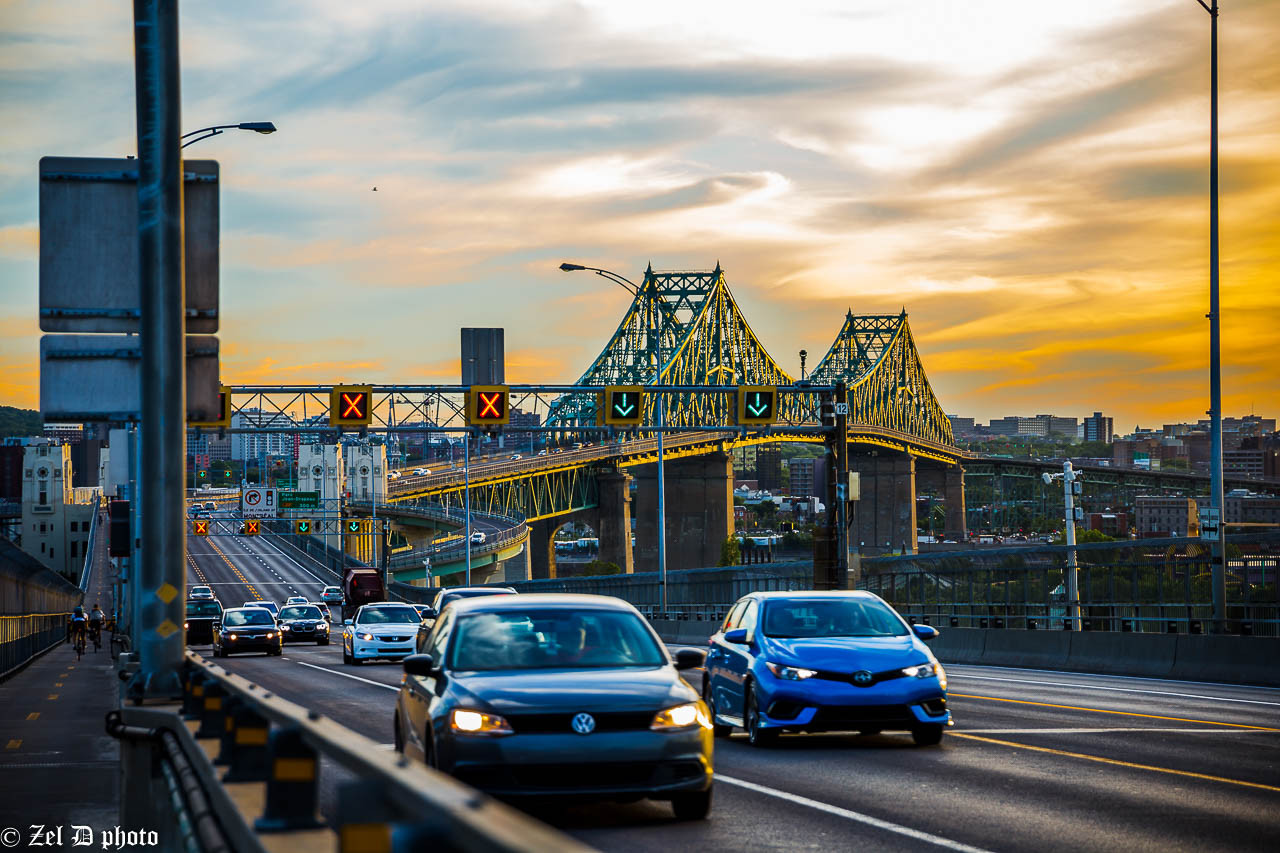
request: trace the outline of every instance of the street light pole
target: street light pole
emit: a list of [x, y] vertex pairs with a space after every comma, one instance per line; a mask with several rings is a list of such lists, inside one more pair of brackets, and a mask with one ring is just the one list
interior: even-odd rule
[[[219, 135], [228, 129], [239, 129], [253, 131], [264, 135], [276, 132], [275, 124], [269, 122], [243, 122], [235, 124], [218, 125], [199, 129], [180, 136], [183, 141], [180, 147], [184, 148], [197, 142]], [[187, 137], [196, 137], [191, 139]]]

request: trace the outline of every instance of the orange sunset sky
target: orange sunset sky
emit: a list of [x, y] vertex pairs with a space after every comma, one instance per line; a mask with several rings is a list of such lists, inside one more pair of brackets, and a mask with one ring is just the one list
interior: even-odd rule
[[[419, 2], [415, 1], [183, 2], [183, 126], [270, 119], [280, 128], [272, 137], [233, 132], [201, 143], [188, 154], [222, 163], [221, 287], [224, 382], [458, 382], [458, 327], [505, 326], [509, 381], [571, 382], [588, 366], [623, 315], [629, 295], [595, 276], [558, 272], [562, 259], [609, 268], [638, 281], [644, 269], [711, 269], [719, 260], [740, 306], [775, 359], [797, 376], [799, 348], [817, 363], [846, 313], [908, 312], [927, 372], [946, 411], [983, 420], [1009, 414], [1114, 415], [1117, 431], [1203, 417], [1207, 401], [1209, 15], [1193, 0], [1030, 2], [1026, 0], [862, 0], [752, 4], [725, 2]], [[43, 155], [125, 156], [135, 150], [132, 32], [129, 4], [0, 0], [0, 128], [0, 405], [38, 405], [38, 159]], [[1280, 1], [1224, 0], [1220, 29], [1224, 414], [1280, 414], [1280, 62]]]

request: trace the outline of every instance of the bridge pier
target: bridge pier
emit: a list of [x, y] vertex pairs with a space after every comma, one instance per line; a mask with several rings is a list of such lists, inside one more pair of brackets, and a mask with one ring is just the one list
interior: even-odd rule
[[597, 475], [598, 503], [596, 507], [529, 523], [529, 570], [531, 579], [553, 578], [558, 576], [554, 546], [555, 533], [564, 525], [570, 523], [588, 524], [596, 533], [599, 544], [596, 560], [615, 564], [626, 574], [634, 573], [634, 560], [631, 542], [631, 475], [620, 471], [606, 471]]
[[[919, 490], [928, 494], [941, 496], [945, 513], [942, 530], [934, 532], [941, 538], [961, 542], [965, 539], [966, 533], [964, 482], [964, 468], [958, 464], [949, 465], [922, 459], [917, 467], [917, 485]], [[923, 523], [927, 529], [929, 524], [926, 519]]]
[[860, 474], [860, 500], [853, 504], [855, 519], [850, 539], [865, 557], [904, 551], [914, 554], [918, 549], [916, 507], [916, 456], [880, 450], [865, 454], [851, 453], [849, 459], [850, 469]]
[[[716, 566], [719, 562], [722, 542], [733, 533], [733, 477], [732, 460], [728, 452], [718, 451], [702, 456], [685, 458], [666, 463], [666, 524], [667, 568], [671, 570]], [[633, 470], [638, 486], [635, 500], [637, 564], [644, 571], [657, 570], [657, 465], [646, 465]]]
[[555, 577], [554, 533], [565, 521], [558, 519], [544, 519], [529, 523], [529, 537], [527, 545], [529, 556], [529, 579], [542, 579]]

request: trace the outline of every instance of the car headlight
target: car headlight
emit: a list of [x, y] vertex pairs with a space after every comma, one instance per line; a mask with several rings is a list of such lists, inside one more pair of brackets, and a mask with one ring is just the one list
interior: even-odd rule
[[462, 709], [454, 709], [449, 717], [452, 730], [465, 734], [498, 736], [514, 734], [514, 731], [506, 720], [500, 716], [478, 711]]
[[189, 622], [184, 621], [184, 629], [190, 628], [189, 627]]
[[650, 729], [656, 731], [684, 729], [697, 725], [707, 728], [711, 727], [709, 716], [701, 702], [678, 705], [658, 712], [651, 723]]
[[942, 666], [936, 662], [932, 661], [922, 663], [902, 669], [902, 673], [908, 677], [923, 678], [927, 678], [935, 676], [939, 678], [942, 688], [946, 689], [946, 675]]
[[237, 639], [237, 635], [233, 633], [228, 635], [228, 639], [232, 640], [233, 641]]
[[374, 640], [374, 636], [370, 633], [362, 633], [358, 635], [361, 640], [370, 641]]
[[270, 639], [275, 637], [275, 632], [267, 632], [266, 637], [266, 638]]
[[813, 677], [818, 672], [814, 670], [790, 666], [772, 662], [766, 662], [766, 666], [773, 675], [778, 678], [784, 680], [798, 681], [807, 679]]

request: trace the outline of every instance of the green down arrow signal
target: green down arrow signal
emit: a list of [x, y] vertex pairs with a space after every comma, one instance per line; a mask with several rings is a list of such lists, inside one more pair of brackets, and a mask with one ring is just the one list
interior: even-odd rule
[[627, 403], [628, 393], [621, 393], [615, 400], [613, 407], [616, 414], [622, 417], [626, 417], [635, 411], [635, 405]]
[[299, 531], [304, 533], [308, 532], [309, 528], [309, 524], [306, 522], [299, 522], [298, 527]]
[[770, 406], [768, 402], [764, 402], [764, 395], [758, 392], [754, 394], [755, 403], [747, 403], [748, 412], [754, 417], [763, 417], [768, 411]]

